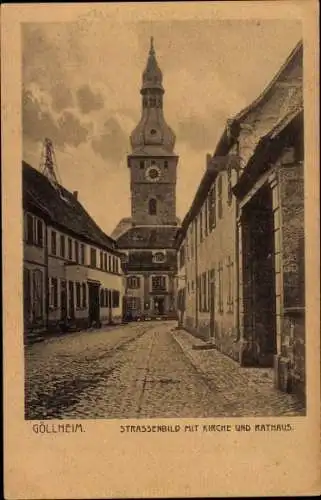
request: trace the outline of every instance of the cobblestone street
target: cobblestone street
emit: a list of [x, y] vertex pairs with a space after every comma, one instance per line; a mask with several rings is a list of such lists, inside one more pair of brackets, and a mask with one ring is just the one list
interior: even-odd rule
[[192, 349], [195, 339], [186, 332], [174, 330], [175, 322], [149, 322], [145, 323], [135, 323], [106, 330], [80, 332], [69, 334], [26, 347], [25, 359], [26, 379], [26, 419], [84, 418], [198, 417], [304, 415], [304, 410], [294, 396], [279, 392], [273, 388], [270, 369], [245, 369], [216, 350], [198, 351]]

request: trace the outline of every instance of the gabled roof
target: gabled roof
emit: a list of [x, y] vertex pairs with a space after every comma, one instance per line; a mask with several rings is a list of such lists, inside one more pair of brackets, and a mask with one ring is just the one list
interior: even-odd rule
[[303, 138], [303, 108], [299, 109], [289, 113], [284, 117], [263, 137], [259, 141], [238, 182], [233, 188], [233, 192], [236, 197], [240, 199], [245, 196], [255, 183], [259, 176], [266, 172], [275, 161], [280, 153], [284, 146], [284, 141], [287, 136], [290, 137], [293, 133], [297, 134], [300, 129]]
[[179, 227], [173, 226], [137, 226], [131, 228], [125, 233], [118, 238], [117, 243], [118, 248], [123, 249], [152, 249], [173, 248], [174, 240]]
[[270, 93], [275, 85], [277, 81], [279, 81], [289, 68], [295, 61], [299, 57], [302, 61], [303, 53], [303, 44], [301, 39], [291, 52], [281, 67], [273, 78], [270, 82], [256, 99], [245, 108], [238, 113], [234, 118], [234, 120], [243, 121], [249, 113], [253, 111], [257, 107], [264, 101], [268, 98]]
[[282, 77], [290, 66], [299, 58], [302, 63], [303, 51], [303, 43], [301, 39], [291, 52], [281, 67], [276, 74], [258, 97], [236, 115], [228, 120], [214, 152], [214, 156], [227, 154], [238, 136], [240, 123], [245, 120], [249, 113], [253, 111], [267, 99], [268, 99], [276, 84]]
[[48, 178], [25, 162], [23, 162], [23, 203], [25, 208], [35, 206], [40, 209], [51, 223], [60, 227], [82, 239], [110, 250], [116, 251], [116, 244], [114, 240], [104, 233], [73, 194], [66, 190], [63, 186], [59, 186], [59, 190], [52, 186]]

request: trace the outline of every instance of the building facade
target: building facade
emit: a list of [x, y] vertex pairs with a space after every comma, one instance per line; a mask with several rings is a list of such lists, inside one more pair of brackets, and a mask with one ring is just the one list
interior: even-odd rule
[[[198, 336], [213, 341], [218, 348], [245, 366], [257, 366], [274, 367], [276, 386], [285, 391], [294, 390], [303, 395], [305, 390], [304, 237], [304, 182], [302, 68], [303, 46], [299, 43], [269, 85], [253, 103], [228, 122], [214, 153], [208, 160], [208, 165], [194, 200], [175, 241], [178, 252], [179, 277], [182, 271], [186, 278], [177, 280], [180, 291], [179, 308], [184, 307], [183, 325]], [[184, 254], [184, 267], [180, 257]], [[186, 299], [182, 307], [182, 296]]]
[[[236, 200], [232, 193], [233, 180], [236, 174], [235, 165], [238, 160], [235, 154], [228, 158], [208, 155], [206, 169], [190, 209], [183, 221], [182, 226], [178, 233], [175, 241], [178, 259], [178, 277], [177, 281], [179, 317], [183, 317], [183, 326], [189, 331], [207, 341], [211, 341], [225, 353], [236, 359], [238, 355], [237, 347], [238, 331], [237, 272], [236, 227]], [[180, 314], [184, 309], [184, 315]]]
[[130, 139], [132, 152], [127, 157], [130, 174], [131, 202], [131, 217], [121, 220], [113, 233], [119, 249], [127, 255], [122, 267], [126, 275], [126, 297], [125, 301], [126, 315], [128, 319], [151, 317], [176, 318], [175, 298], [176, 268], [177, 270], [176, 254], [173, 243], [179, 221], [176, 216], [176, 184], [178, 157], [174, 152], [175, 134], [165, 121], [163, 110], [163, 100], [164, 90], [162, 82], [163, 76], [157, 62], [152, 39], [146, 67], [143, 73], [141, 90], [142, 108], [141, 119], [131, 135]]
[[27, 336], [39, 330], [49, 331], [58, 329], [65, 330], [86, 328], [92, 326], [98, 327], [104, 324], [118, 322], [122, 319], [123, 290], [124, 286], [120, 260], [121, 255], [117, 250], [115, 241], [106, 235], [95, 223], [79, 202], [76, 195], [61, 187], [53, 186], [46, 176], [24, 163], [23, 168], [24, 249], [24, 323]]

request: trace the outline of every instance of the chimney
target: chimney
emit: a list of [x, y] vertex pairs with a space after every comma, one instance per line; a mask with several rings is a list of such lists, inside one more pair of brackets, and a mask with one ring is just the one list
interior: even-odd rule
[[78, 199], [78, 191], [74, 191], [73, 194], [74, 197], [77, 201]]
[[209, 153], [207, 153], [206, 156], [206, 168], [209, 169], [211, 168], [212, 160], [212, 155]]

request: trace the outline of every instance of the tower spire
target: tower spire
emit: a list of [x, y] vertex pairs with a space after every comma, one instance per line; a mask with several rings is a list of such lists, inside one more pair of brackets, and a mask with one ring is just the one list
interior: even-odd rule
[[150, 55], [155, 55], [154, 42], [154, 38], [152, 35], [150, 38]]

